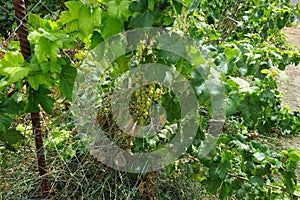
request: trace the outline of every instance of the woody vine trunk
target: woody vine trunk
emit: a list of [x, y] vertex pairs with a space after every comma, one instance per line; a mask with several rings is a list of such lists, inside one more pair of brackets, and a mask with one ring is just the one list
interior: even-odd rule
[[[33, 112], [35, 113], [31, 113], [31, 120], [32, 124], [33, 132], [35, 139], [36, 150], [39, 173], [41, 179], [41, 183], [43, 198], [45, 199], [49, 198], [49, 188], [47, 174], [47, 168], [44, 151], [43, 140], [43, 135], [41, 125], [40, 113], [38, 112]], [[30, 44], [27, 38], [28, 34], [26, 9], [24, 0], [14, 0], [13, 3], [14, 3], [15, 15], [17, 19], [17, 24], [18, 26], [17, 31], [19, 38], [20, 42], [21, 52], [25, 60], [29, 61], [31, 54], [30, 48]]]

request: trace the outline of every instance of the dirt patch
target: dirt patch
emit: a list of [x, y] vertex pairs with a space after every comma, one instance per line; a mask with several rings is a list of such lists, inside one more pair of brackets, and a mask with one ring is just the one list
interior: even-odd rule
[[[291, 65], [286, 67], [286, 72], [289, 77], [289, 82], [287, 83], [283, 81], [279, 81], [279, 87], [280, 91], [284, 92], [285, 95], [282, 100], [284, 105], [290, 106], [289, 107], [293, 110], [299, 110], [300, 108], [300, 65], [297, 66]], [[289, 27], [282, 30], [287, 36], [287, 41], [288, 43], [293, 45], [296, 49], [300, 50], [300, 28], [293, 27]]]
[[[285, 96], [282, 99], [283, 105], [287, 105], [288, 106], [293, 110], [300, 110], [300, 65], [296, 66], [295, 65], [291, 65], [286, 68], [286, 72], [289, 77], [289, 82], [285, 82], [281, 80], [278, 82], [279, 90], [283, 92], [284, 92]], [[287, 36], [287, 42], [295, 47], [295, 49], [300, 50], [300, 22], [297, 27], [294, 27], [284, 28], [283, 31]], [[293, 136], [281, 138], [276, 138], [280, 141], [279, 144], [278, 144], [280, 149], [294, 148], [298, 150], [300, 153], [300, 132], [298, 136]], [[300, 166], [297, 171], [298, 177], [298, 181], [300, 184]]]

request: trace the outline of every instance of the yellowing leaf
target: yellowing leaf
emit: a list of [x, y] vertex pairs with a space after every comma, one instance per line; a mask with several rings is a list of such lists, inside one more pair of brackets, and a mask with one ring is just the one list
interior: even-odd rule
[[29, 69], [28, 68], [20, 67], [8, 67], [3, 70], [9, 77], [9, 78], [8, 82], [10, 83], [14, 83], [20, 80], [21, 80], [27, 76], [29, 72]]
[[1, 70], [2, 69], [8, 67], [14, 67], [25, 62], [23, 57], [21, 53], [19, 52], [7, 52], [4, 57], [4, 58], [0, 60], [0, 72]]

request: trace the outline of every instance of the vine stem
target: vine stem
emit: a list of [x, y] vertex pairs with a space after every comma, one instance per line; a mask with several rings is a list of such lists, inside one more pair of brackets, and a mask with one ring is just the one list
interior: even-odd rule
[[[46, 199], [50, 198], [50, 193], [47, 174], [47, 168], [45, 156], [44, 151], [43, 139], [43, 135], [41, 126], [41, 122], [40, 113], [38, 112], [33, 112], [35, 113], [31, 113], [31, 118], [33, 133], [35, 138], [35, 142], [37, 158], [39, 173], [41, 179], [41, 183], [43, 198]], [[14, 0], [13, 2], [14, 4], [15, 14], [17, 21], [17, 32], [19, 37], [21, 49], [21, 52], [25, 60], [29, 61], [30, 57], [31, 57], [30, 44], [27, 38], [28, 34], [26, 9], [24, 0]]]

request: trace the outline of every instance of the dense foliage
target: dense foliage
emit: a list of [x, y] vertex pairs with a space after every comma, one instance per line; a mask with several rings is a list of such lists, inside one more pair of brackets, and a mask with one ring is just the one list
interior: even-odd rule
[[[199, 121], [200, 125], [192, 145], [182, 159], [167, 167], [167, 172], [170, 177], [175, 177], [179, 174], [178, 163], [183, 163], [188, 170], [185, 175], [202, 183], [210, 195], [217, 195], [221, 200], [231, 196], [237, 199], [281, 199], [285, 197], [296, 199], [295, 191], [299, 189], [295, 172], [300, 155], [295, 149], [289, 149], [280, 153], [273, 152], [266, 146], [250, 139], [250, 133], [268, 134], [272, 133], [285, 134], [298, 134], [300, 130], [300, 112], [292, 111], [287, 107], [282, 107], [280, 99], [282, 93], [277, 90], [276, 76], [284, 76], [284, 69], [288, 64], [300, 64], [300, 52], [294, 50], [285, 43], [285, 39], [280, 30], [286, 26], [291, 26], [300, 11], [286, 0], [241, 0], [233, 1], [223, 0], [183, 1], [161, 0], [138, 0], [134, 1], [120, 0], [106, 1], [88, 0], [65, 2], [66, 9], [56, 20], [47, 15], [43, 18], [35, 14], [29, 14], [29, 39], [32, 49], [32, 56], [29, 62], [24, 60], [17, 44], [15, 49], [8, 50], [0, 61], [0, 111], [0, 140], [10, 149], [15, 149], [25, 136], [13, 122], [21, 114], [43, 110], [50, 115], [56, 116], [61, 113], [54, 111], [54, 106], [61, 97], [67, 102], [72, 101], [72, 91], [80, 64], [89, 51], [108, 38], [123, 31], [144, 27], [161, 27], [168, 28], [179, 34], [185, 34], [197, 40], [205, 59], [210, 59], [210, 65], [204, 69], [214, 68], [221, 73], [220, 78], [225, 86], [226, 102], [226, 122], [223, 132], [214, 148], [207, 157], [201, 156], [202, 144], [206, 137], [211, 112], [210, 95], [203, 78], [187, 60], [173, 53], [155, 49], [141, 48], [118, 58], [112, 66], [102, 74], [99, 94], [100, 104], [98, 123], [111, 132], [111, 139], [118, 140], [123, 147], [133, 152], [148, 152], [156, 149], [169, 142], [174, 136], [179, 113], [178, 102], [172, 91], [159, 85], [149, 85], [136, 91], [131, 103], [133, 116], [141, 125], [146, 124], [149, 119], [149, 109], [153, 102], [159, 102], [165, 107], [167, 114], [167, 125], [158, 134], [145, 139], [136, 138], [120, 134], [118, 128], [112, 125], [111, 110], [109, 99], [111, 88], [116, 87], [120, 76], [130, 69], [149, 62], [163, 64], [173, 68], [188, 79], [197, 95], [202, 112]], [[58, 131], [58, 134], [51, 135], [47, 140], [55, 140], [63, 152], [64, 159], [69, 160], [75, 153], [74, 148], [84, 148], [77, 144], [67, 147], [68, 131]], [[12, 28], [9, 24], [0, 24], [8, 30]], [[7, 8], [11, 8], [11, 3], [6, 3]], [[0, 17], [7, 18], [6, 13]]]

